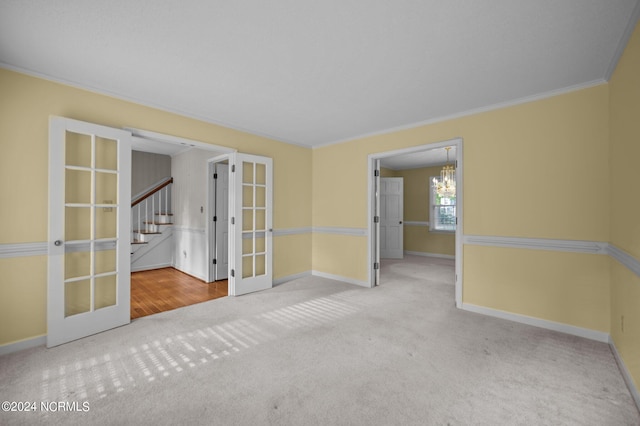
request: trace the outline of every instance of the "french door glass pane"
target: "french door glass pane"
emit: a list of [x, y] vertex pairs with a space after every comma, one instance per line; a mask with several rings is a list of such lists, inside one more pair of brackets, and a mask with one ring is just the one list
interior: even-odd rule
[[85, 207], [65, 207], [65, 241], [89, 240], [91, 237], [91, 208]]
[[95, 279], [95, 309], [99, 309], [116, 305], [116, 280], [117, 276], [115, 274], [96, 278]]
[[253, 174], [253, 167], [254, 163], [247, 162], [243, 162], [243, 183], [248, 183], [252, 184], [254, 183]]
[[84, 277], [90, 275], [91, 271], [90, 269], [91, 265], [90, 253], [87, 251], [66, 251], [64, 256], [65, 266], [65, 279], [68, 279], [80, 277]]
[[91, 281], [88, 279], [85, 280], [68, 282], [65, 283], [65, 317], [87, 312], [89, 312], [91, 308]]
[[91, 172], [83, 170], [65, 169], [65, 203], [86, 204], [91, 203]]
[[254, 276], [253, 271], [253, 262], [254, 256], [250, 255], [251, 256], [246, 256], [242, 258], [243, 266], [243, 271], [242, 278], [247, 278], [252, 277]]
[[66, 132], [65, 147], [65, 164], [69, 166], [86, 167], [91, 167], [91, 136], [68, 131]]
[[255, 174], [255, 183], [261, 185], [265, 185], [266, 183], [266, 167], [264, 164], [256, 163], [255, 164], [256, 169]]
[[110, 250], [99, 250], [94, 253], [95, 265], [95, 274], [101, 274], [116, 271], [116, 259], [117, 251], [114, 249]]
[[99, 137], [95, 137], [96, 163], [95, 167], [98, 169], [113, 170], [117, 170], [117, 141]]

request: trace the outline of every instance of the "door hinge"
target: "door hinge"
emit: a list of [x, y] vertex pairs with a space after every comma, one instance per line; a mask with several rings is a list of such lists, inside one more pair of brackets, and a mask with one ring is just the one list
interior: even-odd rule
[[374, 172], [374, 176], [376, 177], [380, 176], [380, 170], [376, 169]]
[[216, 173], [214, 173], [213, 178], [213, 179], [217, 179], [218, 178], [218, 174]]
[[218, 221], [217, 220], [217, 216], [214, 216], [213, 219], [214, 222]]
[[231, 224], [234, 225], [235, 223], [235, 218], [233, 217], [231, 217]]
[[375, 216], [374, 219], [374, 223], [378, 223], [380, 222], [380, 218], [379, 216]]
[[231, 172], [235, 172], [235, 165], [232, 165], [231, 168]]
[[213, 259], [212, 263], [215, 265], [217, 264], [217, 259]]
[[380, 266], [378, 262], [374, 263], [374, 270], [378, 270]]
[[231, 269], [231, 276], [234, 277], [235, 277], [235, 270], [233, 269]]
[[456, 216], [456, 222], [455, 222], [457, 226], [458, 222], [458, 218]]

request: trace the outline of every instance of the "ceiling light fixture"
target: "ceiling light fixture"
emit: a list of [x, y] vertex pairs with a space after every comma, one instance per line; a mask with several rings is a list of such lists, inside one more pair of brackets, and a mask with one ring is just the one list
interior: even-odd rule
[[445, 197], [450, 198], [455, 197], [456, 193], [456, 174], [454, 165], [449, 165], [449, 151], [452, 147], [447, 147], [445, 148], [447, 155], [447, 162], [441, 171], [440, 179], [433, 177], [433, 188], [440, 197]]

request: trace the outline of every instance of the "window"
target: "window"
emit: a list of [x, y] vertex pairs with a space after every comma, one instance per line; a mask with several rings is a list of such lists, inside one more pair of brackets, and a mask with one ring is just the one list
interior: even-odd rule
[[430, 214], [429, 227], [430, 231], [449, 232], [455, 232], [456, 226], [456, 199], [455, 195], [448, 197], [438, 195], [433, 186], [434, 179], [441, 183], [441, 176], [431, 177], [429, 181], [430, 194], [429, 207]]

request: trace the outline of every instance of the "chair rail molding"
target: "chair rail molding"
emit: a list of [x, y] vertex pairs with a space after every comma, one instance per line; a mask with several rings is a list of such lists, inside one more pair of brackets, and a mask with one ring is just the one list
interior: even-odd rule
[[464, 235], [463, 240], [463, 244], [472, 245], [528, 249], [557, 251], [598, 254], [608, 254], [608, 248], [609, 244], [605, 242], [590, 241], [572, 240], [549, 239], [533, 238], [486, 236]]

